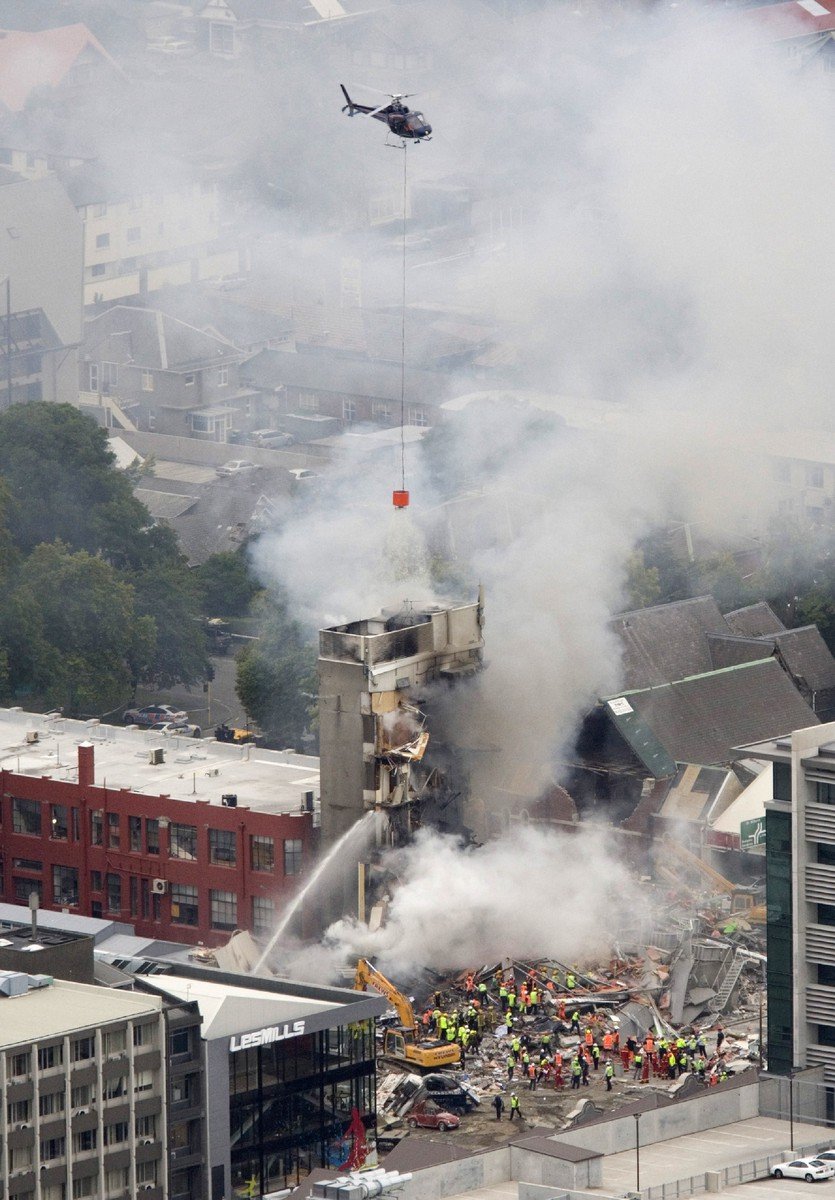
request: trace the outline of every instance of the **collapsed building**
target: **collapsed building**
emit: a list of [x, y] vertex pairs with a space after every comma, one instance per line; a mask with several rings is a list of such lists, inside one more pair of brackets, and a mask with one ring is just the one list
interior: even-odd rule
[[[466, 761], [450, 745], [439, 702], [445, 690], [472, 677], [482, 666], [483, 596], [476, 602], [452, 607], [405, 605], [402, 609], [320, 631], [318, 665], [321, 763], [321, 820], [323, 845], [332, 846], [368, 812], [376, 809], [388, 818], [378, 828], [378, 839], [392, 845], [402, 843], [420, 824], [428, 822], [447, 829], [461, 829], [466, 788]], [[345, 878], [343, 911], [364, 910], [363, 886], [354, 904], [354, 880]]]

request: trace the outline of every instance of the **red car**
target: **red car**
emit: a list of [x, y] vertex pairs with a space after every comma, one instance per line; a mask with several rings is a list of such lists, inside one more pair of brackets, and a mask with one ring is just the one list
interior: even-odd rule
[[406, 1121], [410, 1128], [424, 1127], [443, 1131], [456, 1128], [460, 1125], [460, 1117], [445, 1111], [436, 1109], [428, 1110], [423, 1107], [413, 1109]]

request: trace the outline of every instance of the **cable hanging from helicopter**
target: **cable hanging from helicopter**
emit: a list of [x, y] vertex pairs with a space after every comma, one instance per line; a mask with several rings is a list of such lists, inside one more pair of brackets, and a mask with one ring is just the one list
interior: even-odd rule
[[[409, 507], [410, 497], [406, 486], [405, 449], [406, 406], [405, 400], [406, 314], [406, 268], [407, 204], [408, 195], [407, 180], [407, 159], [406, 150], [409, 143], [416, 145], [425, 140], [431, 140], [432, 129], [421, 112], [410, 110], [402, 101], [411, 98], [412, 94], [378, 93], [386, 96], [389, 102], [377, 107], [361, 105], [352, 101], [344, 84], [339, 84], [347, 102], [342, 111], [350, 116], [365, 115], [381, 121], [387, 125], [389, 131], [401, 139], [400, 148], [404, 150], [402, 212], [402, 285], [401, 308], [401, 371], [400, 404], [400, 458], [401, 476], [400, 487], [392, 492], [393, 505], [397, 510]], [[379, 89], [367, 88], [372, 92]]]

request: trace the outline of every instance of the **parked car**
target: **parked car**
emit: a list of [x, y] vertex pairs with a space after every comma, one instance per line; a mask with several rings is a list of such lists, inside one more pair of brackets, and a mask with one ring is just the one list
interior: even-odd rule
[[797, 1159], [778, 1164], [772, 1169], [771, 1174], [774, 1178], [796, 1178], [811, 1182], [835, 1177], [835, 1163], [823, 1161], [817, 1157], [802, 1159]]
[[289, 473], [293, 482], [302, 482], [310, 479], [314, 479], [318, 477], [316, 473], [309, 469], [305, 468], [295, 468], [293, 469], [289, 469]]
[[250, 436], [250, 441], [254, 445], [265, 448], [280, 448], [290, 446], [295, 444], [295, 437], [291, 434], [279, 430], [271, 429], [255, 430]]
[[443, 1131], [456, 1128], [460, 1125], [460, 1118], [452, 1113], [435, 1108], [429, 1108], [425, 1106], [416, 1106], [408, 1116], [407, 1123], [411, 1128], [423, 1127]]
[[230, 460], [216, 469], [216, 474], [220, 477], [231, 477], [255, 471], [259, 469], [256, 464], [248, 460]]
[[188, 723], [188, 715], [185, 711], [176, 709], [169, 705], [156, 704], [127, 710], [123, 715], [124, 724], [134, 724], [146, 727], [150, 727], [156, 724], [173, 722]]
[[169, 722], [158, 722], [150, 726], [151, 731], [155, 731], [167, 735], [200, 738], [202, 735], [201, 727], [188, 722], [173, 721]]

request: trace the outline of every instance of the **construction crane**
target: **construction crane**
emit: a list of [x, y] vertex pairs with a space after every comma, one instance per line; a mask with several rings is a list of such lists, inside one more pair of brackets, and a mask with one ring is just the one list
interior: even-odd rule
[[402, 993], [366, 959], [360, 958], [357, 963], [354, 986], [356, 990], [365, 991], [370, 986], [387, 998], [397, 1013], [399, 1026], [384, 1029], [383, 1042], [383, 1056], [405, 1063], [414, 1068], [432, 1070], [460, 1063], [460, 1049], [456, 1044], [421, 1038], [412, 1005], [407, 997]]
[[[668, 836], [662, 839], [665, 850], [670, 852], [684, 864], [699, 873], [713, 885], [717, 891], [730, 897], [732, 915], [742, 917], [751, 924], [766, 924], [766, 906], [762, 904], [756, 905], [750, 892], [736, 885], [698, 856]], [[665, 873], [675, 882], [679, 882], [678, 877], [665, 868]]]

